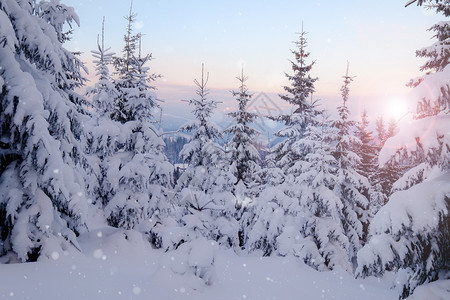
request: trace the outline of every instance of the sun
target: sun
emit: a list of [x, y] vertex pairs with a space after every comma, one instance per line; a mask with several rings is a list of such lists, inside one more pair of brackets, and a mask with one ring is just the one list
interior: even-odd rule
[[386, 105], [386, 115], [389, 119], [393, 119], [398, 120], [400, 119], [407, 114], [408, 110], [407, 105], [405, 100], [400, 98], [395, 98], [388, 100], [388, 101]]

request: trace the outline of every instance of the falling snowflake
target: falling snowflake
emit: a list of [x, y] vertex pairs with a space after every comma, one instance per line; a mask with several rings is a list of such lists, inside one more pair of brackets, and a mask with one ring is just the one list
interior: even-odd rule
[[102, 249], [96, 249], [93, 254], [93, 256], [97, 259], [101, 259], [103, 257], [103, 253]]
[[53, 253], [52, 251], [51, 258], [54, 260], [58, 260], [60, 256], [58, 252], [54, 251]]
[[138, 295], [141, 293], [141, 288], [137, 286], [134, 286], [132, 290], [133, 294]]

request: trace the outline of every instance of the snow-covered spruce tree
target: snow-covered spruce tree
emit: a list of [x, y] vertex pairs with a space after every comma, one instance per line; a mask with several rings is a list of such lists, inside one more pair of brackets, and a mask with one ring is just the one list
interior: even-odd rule
[[292, 113], [278, 116], [271, 119], [285, 123], [286, 127], [278, 131], [276, 135], [284, 139], [270, 149], [268, 154], [265, 158], [265, 167], [261, 172], [260, 197], [252, 203], [247, 212], [243, 217], [244, 227], [244, 241], [248, 251], [262, 250], [265, 256], [276, 252], [278, 247], [276, 239], [279, 235], [284, 224], [285, 211], [283, 205], [292, 201], [299, 201], [290, 199], [293, 187], [291, 181], [284, 180], [289, 172], [292, 179], [299, 175], [296, 169], [292, 168], [295, 163], [305, 157], [306, 153], [299, 143], [303, 136], [313, 105], [310, 101], [314, 88], [314, 83], [318, 78], [311, 78], [309, 73], [314, 63], [306, 63], [310, 53], [306, 51], [307, 42], [306, 33], [302, 28], [299, 39], [295, 44], [297, 48], [291, 51], [294, 55], [296, 61], [290, 61], [294, 75], [285, 74], [292, 85], [283, 87], [287, 93], [279, 96], [293, 106]]
[[354, 144], [361, 144], [361, 141], [351, 132], [356, 122], [349, 120], [349, 110], [347, 104], [349, 100], [349, 86], [353, 79], [348, 73], [348, 65], [347, 71], [344, 77], [344, 83], [341, 88], [341, 92], [343, 103], [338, 107], [339, 119], [332, 122], [332, 126], [336, 129], [336, 144], [334, 148], [333, 153], [337, 163], [337, 176], [336, 185], [333, 190], [343, 203], [341, 219], [344, 227], [345, 233], [349, 240], [350, 244], [348, 255], [350, 261], [356, 266], [356, 255], [366, 237], [368, 218], [369, 195], [370, 185], [368, 179], [357, 172], [357, 166], [360, 162], [361, 158], [352, 149]]
[[[332, 154], [331, 144], [333, 135], [331, 129], [324, 120], [324, 112], [318, 110], [315, 103], [309, 103], [309, 98], [314, 89], [314, 80], [307, 75], [312, 65], [306, 65], [304, 60], [306, 40], [302, 32], [299, 44], [299, 51], [293, 51], [300, 65], [292, 64], [298, 78], [293, 77], [292, 99], [297, 99], [293, 114], [278, 118], [286, 121], [287, 128], [280, 131], [279, 135], [288, 138], [271, 150], [280, 152], [268, 155], [266, 161], [272, 163], [271, 168], [272, 172], [266, 172], [265, 184], [262, 189], [257, 200], [251, 205], [255, 217], [249, 216], [249, 229], [246, 233], [246, 246], [249, 251], [261, 249], [264, 255], [276, 254], [297, 256], [309, 265], [319, 270], [332, 269], [338, 265], [350, 271], [351, 267], [348, 257], [349, 241], [345, 234], [340, 212], [343, 207], [341, 200], [334, 191], [337, 179], [335, 175], [336, 161]], [[279, 168], [274, 165], [275, 161]]]
[[220, 160], [223, 156], [223, 149], [216, 141], [222, 137], [222, 130], [214, 123], [210, 120], [217, 106], [217, 101], [207, 99], [209, 92], [206, 87], [209, 77], [208, 72], [205, 79], [204, 68], [202, 64], [202, 77], [201, 81], [193, 80], [197, 87], [196, 93], [199, 97], [188, 100], [193, 109], [192, 113], [196, 119], [181, 126], [180, 131], [193, 134], [188, 143], [186, 143], [180, 153], [180, 157], [182, 158], [184, 163], [188, 165], [186, 170], [182, 175], [177, 183], [180, 189], [187, 187], [203, 191], [209, 190], [213, 183], [209, 181], [208, 171], [210, 170], [214, 176]]
[[91, 51], [93, 55], [94, 59], [96, 74], [98, 77], [98, 82], [92, 87], [87, 89], [87, 95], [91, 97], [95, 112], [92, 119], [85, 125], [89, 129], [87, 133], [87, 142], [86, 144], [90, 159], [98, 184], [96, 184], [93, 192], [95, 196], [94, 203], [100, 202], [101, 206], [106, 205], [111, 196], [111, 192], [113, 188], [107, 178], [106, 173], [109, 166], [109, 158], [117, 152], [121, 145], [121, 123], [110, 119], [113, 112], [113, 106], [114, 100], [119, 94], [111, 80], [109, 73], [109, 66], [111, 64], [114, 53], [109, 52], [110, 48], [105, 48], [104, 41], [104, 20], [103, 18], [101, 41], [97, 39], [97, 50]]
[[[374, 187], [382, 193], [382, 197], [387, 199], [392, 193], [392, 187], [395, 181], [399, 179], [401, 175], [401, 167], [397, 161], [391, 161], [383, 166], [376, 165], [376, 169], [374, 173], [371, 178], [371, 182]], [[376, 120], [375, 129], [377, 133], [377, 143], [376, 148], [379, 156], [379, 154], [386, 141], [391, 137], [395, 130], [394, 121], [391, 120], [387, 128], [382, 116], [379, 116]]]
[[183, 148], [180, 155], [187, 167], [178, 180], [176, 188], [177, 192], [176, 196], [182, 208], [181, 219], [187, 235], [185, 242], [202, 236], [228, 246], [238, 245], [238, 225], [235, 218], [236, 212], [236, 201], [232, 192], [236, 179], [229, 170], [228, 162], [225, 157], [224, 149], [216, 141], [223, 136], [220, 128], [210, 120], [217, 105], [216, 101], [207, 99], [208, 94], [207, 85], [209, 74], [205, 77], [203, 64], [202, 66], [202, 79], [194, 81], [197, 86], [197, 97], [188, 101], [193, 108], [194, 120], [183, 125], [180, 130], [192, 133], [191, 139]]
[[380, 184], [375, 184], [374, 181], [377, 168], [377, 162], [379, 150], [374, 139], [372, 131], [369, 131], [369, 123], [366, 109], [364, 110], [361, 116], [361, 120], [356, 125], [355, 135], [360, 143], [354, 144], [353, 147], [355, 153], [360, 157], [360, 161], [356, 167], [357, 172], [369, 180], [369, 183], [371, 187], [369, 191], [369, 219], [371, 219], [379, 209], [382, 206], [387, 202], [387, 196], [382, 192], [382, 188]]
[[[450, 135], [448, 129], [450, 118], [448, 107], [450, 91], [450, 67], [447, 59], [447, 65], [442, 65], [433, 72], [414, 80], [416, 84], [409, 97], [417, 109], [413, 119], [406, 124], [400, 124], [399, 132], [387, 141], [380, 154], [379, 165], [392, 161], [398, 162], [406, 161], [413, 166], [394, 185], [395, 193], [391, 195], [388, 203], [377, 213], [370, 227], [371, 238], [364, 248], [358, 253], [358, 268], [357, 272], [358, 276], [381, 275], [387, 271], [396, 271], [399, 275], [400, 297], [405, 298], [420, 284], [447, 277], [450, 270], [449, 258], [450, 248], [448, 241], [450, 237], [450, 218], [448, 212], [450, 208]], [[446, 1], [419, 1], [419, 4], [426, 3], [439, 12], [443, 12], [447, 18], [450, 14], [450, 3]], [[441, 42], [443, 53], [448, 53], [449, 45]], [[439, 60], [440, 55], [434, 58]]]
[[[352, 268], [349, 262], [349, 257], [353, 250], [353, 232], [357, 220], [349, 218], [352, 203], [344, 203], [347, 199], [340, 194], [336, 190], [342, 182], [341, 174], [336, 174], [337, 161], [333, 155], [332, 141], [336, 133], [334, 129], [328, 127], [328, 121], [323, 111], [320, 115], [312, 116], [306, 128], [305, 135], [299, 142], [307, 152], [304, 160], [296, 162], [294, 167], [299, 169], [299, 175], [293, 179], [293, 187], [301, 187], [301, 189], [293, 190], [295, 198], [299, 199], [300, 208], [289, 213], [298, 221], [300, 230], [299, 253], [293, 253], [299, 256], [309, 265], [319, 270], [327, 270], [339, 266], [351, 272]], [[286, 227], [278, 239], [282, 250], [287, 239], [293, 243], [295, 237]]]
[[388, 139], [393, 136], [394, 136], [397, 130], [398, 124], [398, 122], [394, 119], [396, 118], [391, 118], [388, 123], [387, 132], [386, 131], [387, 139]]
[[375, 127], [377, 140], [377, 144], [381, 150], [381, 148], [387, 139], [387, 135], [386, 128], [384, 120], [382, 116], [378, 116], [376, 120]]
[[233, 96], [236, 97], [238, 104], [238, 110], [227, 114], [234, 119], [234, 124], [225, 130], [225, 133], [229, 133], [232, 137], [230, 142], [227, 146], [228, 151], [231, 152], [230, 161], [230, 170], [236, 178], [235, 186], [243, 184], [247, 190], [247, 188], [251, 189], [255, 182], [255, 177], [260, 168], [259, 163], [261, 159], [258, 151], [254, 145], [254, 141], [259, 132], [249, 125], [254, 122], [257, 117], [256, 113], [250, 112], [246, 109], [252, 95], [248, 91], [245, 81], [247, 80], [242, 70], [241, 76], [236, 78], [240, 81], [239, 91], [232, 91]]
[[295, 144], [302, 136], [307, 124], [311, 108], [310, 98], [314, 91], [314, 82], [319, 78], [312, 78], [309, 73], [315, 63], [306, 63], [310, 53], [306, 51], [307, 42], [306, 33], [303, 29], [300, 35], [299, 40], [295, 42], [297, 49], [291, 51], [295, 57], [295, 61], [291, 61], [292, 68], [294, 75], [285, 74], [292, 85], [283, 87], [287, 94], [280, 95], [281, 99], [293, 105], [293, 112], [289, 114], [279, 116], [274, 119], [285, 123], [286, 127], [278, 131], [276, 135], [284, 139], [283, 141], [275, 145], [272, 153], [276, 154], [276, 160], [279, 167], [284, 171], [288, 169], [298, 160], [303, 158], [306, 154], [303, 150], [296, 146]]
[[[287, 138], [272, 148], [265, 161], [272, 161], [271, 172], [264, 172], [267, 176], [258, 198], [252, 206], [253, 215], [248, 216], [249, 229], [246, 234], [248, 251], [261, 249], [266, 256], [272, 253], [283, 255], [291, 254], [297, 256], [316, 269], [331, 269], [338, 264], [350, 270], [347, 256], [348, 240], [342, 233], [343, 229], [339, 214], [340, 200], [333, 192], [335, 178], [333, 174], [335, 161], [330, 151], [330, 133], [323, 123], [317, 120], [323, 117], [323, 113], [317, 109], [315, 102], [308, 102], [314, 88], [314, 83], [317, 79], [311, 78], [309, 74], [312, 64], [307, 65], [304, 59], [310, 55], [305, 50], [306, 43], [305, 32], [301, 31], [300, 41], [296, 43], [299, 49], [293, 52], [298, 63], [292, 62], [294, 76], [287, 75], [292, 82], [292, 87], [284, 87], [291, 94], [281, 97], [294, 105], [294, 113], [277, 118], [286, 122], [287, 127], [279, 131], [276, 135]], [[330, 222], [336, 225], [328, 232], [326, 227]], [[320, 227], [320, 232], [315, 230]]]
[[0, 2], [0, 82], [1, 86], [0, 103], [0, 146], [1, 156], [0, 179], [0, 256], [11, 254], [9, 261], [30, 261], [45, 257], [55, 257], [59, 252], [67, 249], [71, 244], [78, 248], [76, 236], [87, 229], [85, 217], [88, 207], [85, 193], [84, 168], [85, 159], [80, 139], [83, 133], [82, 123], [87, 117], [82, 106], [83, 98], [74, 92], [74, 88], [82, 85], [84, 80], [81, 75], [82, 65], [75, 55], [64, 48], [62, 44], [70, 35], [62, 32], [63, 24], [78, 23], [78, 18], [72, 9], [56, 1], [46, 2], [4, 0]]
[[140, 38], [140, 34], [133, 35], [133, 25], [136, 20], [137, 14], [133, 13], [132, 8], [132, 3], [131, 1], [129, 14], [126, 18], [128, 22], [127, 25], [126, 32], [123, 38], [125, 45], [122, 51], [122, 57], [113, 57], [113, 61], [116, 71], [117, 78], [114, 83], [120, 94], [116, 97], [115, 96], [114, 109], [111, 119], [124, 123], [131, 120], [130, 112], [127, 108], [128, 94], [133, 91], [136, 86], [136, 79], [134, 75], [136, 74], [134, 67], [133, 60], [135, 60], [137, 47]]
[[426, 7], [430, 9], [435, 9], [437, 13], [441, 13], [446, 16], [450, 16], [450, 9], [449, 5], [448, 0], [410, 0], [406, 2], [405, 7], [407, 7], [412, 4], [416, 2], [417, 6], [421, 6], [425, 4]]
[[183, 274], [190, 273], [197, 277], [200, 285], [210, 285], [214, 278], [214, 249], [218, 243], [228, 247], [238, 245], [238, 224], [235, 218], [236, 212], [236, 200], [231, 191], [236, 180], [228, 170], [228, 162], [225, 158], [225, 151], [216, 141], [223, 135], [221, 129], [210, 120], [217, 105], [216, 101], [207, 99], [208, 94], [207, 85], [209, 74], [205, 77], [203, 64], [201, 81], [193, 80], [197, 87], [197, 97], [189, 100], [195, 119], [179, 129], [192, 134], [189, 142], [185, 144], [179, 155], [187, 167], [178, 179], [175, 189], [175, 198], [178, 202], [178, 206], [174, 214], [176, 219], [170, 218], [162, 224], [157, 224], [153, 231], [155, 238], [165, 250], [174, 250], [170, 252], [171, 259], [168, 263], [170, 268], [177, 274]]
[[162, 132], [155, 127], [155, 109], [161, 109], [158, 104], [153, 91], [156, 88], [148, 84], [160, 76], [149, 72], [149, 68], [145, 65], [152, 60], [151, 53], [141, 57], [141, 42], [139, 42], [139, 51], [138, 56], [133, 62], [136, 73], [137, 82], [136, 87], [138, 94], [134, 96], [129, 97], [126, 106], [130, 112], [135, 123], [133, 127], [134, 136], [133, 138], [135, 158], [143, 156], [143, 162], [149, 170], [147, 194], [149, 193], [150, 201], [148, 209], [148, 215], [150, 218], [147, 225], [141, 228], [149, 233], [151, 240], [156, 246], [160, 245], [153, 232], [153, 227], [161, 222], [170, 215], [170, 200], [168, 196], [169, 191], [173, 186], [173, 166], [168, 160], [165, 154], [165, 144], [162, 136]]
[[360, 142], [353, 145], [354, 151], [360, 158], [360, 162], [357, 167], [357, 171], [362, 175], [367, 178], [371, 177], [375, 171], [376, 160], [377, 156], [377, 151], [374, 143], [373, 132], [369, 130], [369, 122], [367, 112], [365, 109], [360, 116], [361, 120], [354, 126], [356, 126], [355, 135]]
[[269, 149], [269, 153], [266, 157], [257, 178], [258, 192], [255, 199], [249, 203], [242, 205], [245, 209], [242, 214], [241, 221], [240, 243], [250, 252], [257, 250], [261, 250], [265, 256], [276, 252], [277, 247], [276, 238], [279, 234], [284, 222], [282, 205], [285, 201], [289, 202], [290, 198], [285, 193], [290, 187], [285, 184], [285, 175], [281, 169], [277, 166], [274, 153], [270, 153], [271, 149]]
[[87, 95], [92, 97], [92, 101], [98, 117], [103, 117], [110, 118], [114, 107], [114, 99], [118, 96], [118, 92], [111, 80], [108, 64], [111, 65], [113, 61], [113, 55], [116, 53], [110, 52], [110, 48], [105, 48], [104, 39], [104, 23], [105, 19], [103, 17], [101, 43], [99, 39], [97, 41], [97, 50], [91, 51], [94, 58], [93, 62], [96, 66], [96, 76], [98, 76], [98, 81], [93, 87], [88, 89]]
[[248, 220], [241, 216], [249, 214], [247, 203], [257, 195], [259, 187], [259, 177], [261, 168], [259, 164], [261, 160], [260, 155], [254, 144], [255, 138], [260, 133], [249, 125], [254, 122], [258, 114], [247, 111], [247, 106], [252, 96], [248, 91], [245, 81], [247, 80], [242, 69], [241, 77], [235, 77], [240, 81], [239, 91], [231, 91], [238, 103], [238, 110], [227, 114], [234, 119], [234, 123], [225, 130], [225, 133], [229, 133], [232, 137], [227, 146], [227, 150], [231, 153], [228, 158], [230, 167], [230, 171], [236, 179], [233, 190], [237, 203], [237, 207], [235, 218], [243, 223], [239, 231], [239, 242], [240, 246], [244, 246], [245, 234]]
[[[148, 84], [158, 76], [149, 73], [149, 68], [145, 66], [151, 59], [151, 55], [141, 56], [140, 46], [137, 54], [134, 38], [130, 38], [131, 26], [134, 16], [130, 9], [127, 33], [125, 41], [124, 59], [116, 59], [120, 77], [116, 85], [119, 94], [118, 101], [114, 107], [113, 120], [121, 123], [115, 153], [108, 159], [104, 176], [104, 180], [108, 194], [104, 202], [104, 211], [110, 225], [130, 229], [145, 221], [151, 220], [153, 225], [161, 219], [157, 215], [168, 215], [167, 189], [172, 183], [172, 176], [173, 168], [164, 155], [164, 143], [158, 130], [153, 126], [154, 118], [154, 108], [158, 106], [153, 91], [154, 87]], [[148, 231], [149, 229], [147, 225], [143, 230]]]
[[263, 254], [293, 255], [302, 259], [305, 263], [318, 270], [328, 270], [339, 266], [349, 271], [352, 269], [348, 259], [349, 240], [345, 234], [341, 214], [343, 207], [342, 201], [333, 190], [337, 182], [336, 171], [336, 161], [332, 154], [332, 144], [335, 134], [334, 129], [330, 128], [324, 113], [315, 112], [310, 118], [301, 139], [297, 140], [297, 146], [303, 148], [306, 154], [304, 158], [295, 162], [286, 178], [280, 171], [278, 176], [271, 176], [271, 182], [265, 185], [257, 200], [253, 205], [255, 216], [250, 224], [250, 228], [247, 233], [247, 248], [251, 251], [259, 249], [263, 250]]

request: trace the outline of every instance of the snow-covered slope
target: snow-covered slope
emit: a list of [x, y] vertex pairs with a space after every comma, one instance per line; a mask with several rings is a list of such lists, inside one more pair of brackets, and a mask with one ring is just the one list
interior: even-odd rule
[[390, 290], [388, 280], [380, 280], [372, 278], [355, 280], [346, 271], [318, 272], [291, 257], [278, 257], [238, 256], [232, 251], [215, 249], [215, 260], [214, 277], [212, 285], [206, 287], [196, 276], [186, 273], [182, 275], [174, 273], [179, 257], [170, 252], [166, 253], [151, 248], [137, 232], [105, 228], [81, 237], [80, 242], [84, 253], [53, 253], [51, 260], [32, 263], [0, 265], [0, 299], [170, 299], [292, 299], [397, 299], [396, 291]]

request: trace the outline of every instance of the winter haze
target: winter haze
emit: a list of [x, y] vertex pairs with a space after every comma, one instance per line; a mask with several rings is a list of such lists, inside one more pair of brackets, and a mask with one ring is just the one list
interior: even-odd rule
[[450, 299], [450, 20], [450, 0], [348, 1], [227, 1], [138, 1], [0, 0], [0, 299]]
[[[222, 102], [218, 109], [223, 112], [232, 108], [232, 98], [229, 91], [235, 87], [235, 79], [243, 65], [249, 78], [248, 85], [253, 93], [266, 92], [280, 106], [284, 106], [277, 96], [287, 82], [284, 72], [289, 72], [292, 44], [304, 24], [305, 31], [310, 33], [308, 42], [312, 60], [316, 61], [312, 74], [320, 78], [316, 85], [316, 94], [330, 110], [334, 110], [339, 101], [341, 78], [345, 74], [346, 62], [350, 62], [352, 75], [356, 76], [352, 89], [352, 117], [356, 119], [360, 112], [365, 108], [373, 112], [370, 118], [391, 113], [388, 102], [403, 102], [410, 91], [406, 84], [419, 70], [423, 60], [415, 58], [415, 50], [428, 45], [433, 34], [424, 30], [442, 19], [431, 11], [415, 6], [404, 9], [403, 1], [343, 1], [228, 1], [224, 2], [204, 1], [133, 1], [134, 10], [137, 14], [135, 30], [144, 34], [143, 45], [144, 52], [153, 54], [152, 71], [164, 76], [154, 84], [159, 98], [166, 101], [163, 108], [165, 114], [189, 117], [189, 108], [179, 100], [189, 98], [194, 93], [193, 80], [199, 75], [201, 62], [205, 64], [210, 76], [211, 97]], [[91, 52], [101, 31], [102, 17], [106, 18], [105, 41], [116, 53], [123, 49], [123, 32], [126, 26], [125, 13], [130, 9], [127, 1], [81, 1], [67, 1], [67, 5], [74, 6], [80, 17], [81, 27], [75, 28], [72, 40], [67, 43], [67, 48], [82, 52], [82, 61], [86, 62], [90, 70], [89, 79], [94, 77]]]

